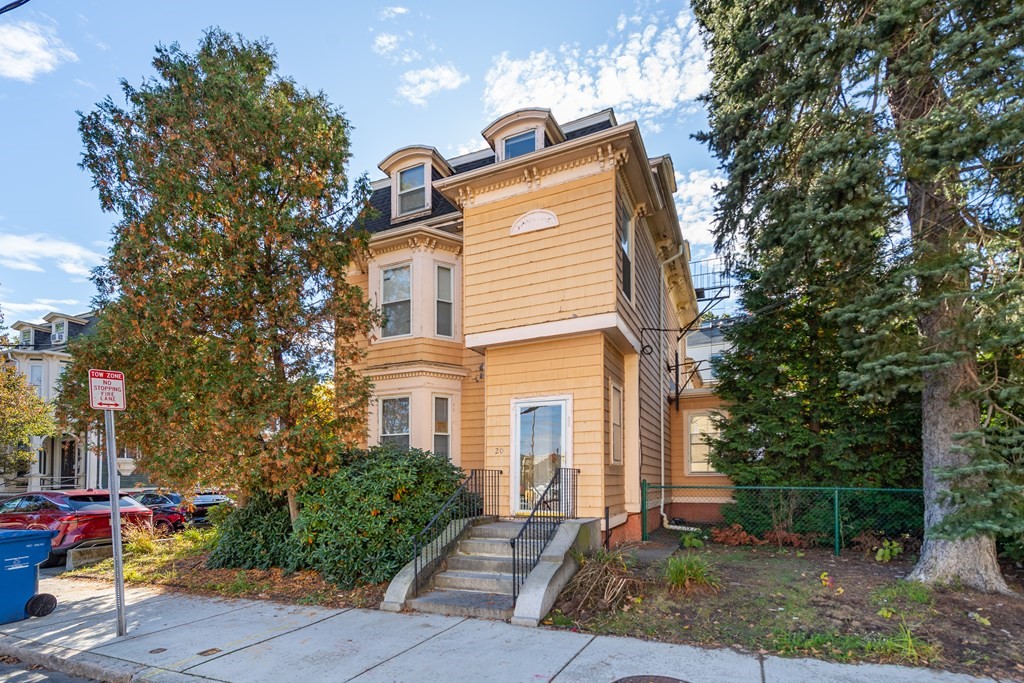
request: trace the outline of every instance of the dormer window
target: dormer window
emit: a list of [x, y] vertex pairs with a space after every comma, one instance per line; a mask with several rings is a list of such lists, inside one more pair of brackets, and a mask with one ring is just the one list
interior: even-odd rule
[[422, 210], [427, 207], [425, 176], [425, 165], [419, 165], [399, 172], [398, 183], [398, 215], [414, 213]]
[[535, 130], [528, 130], [528, 131], [505, 138], [504, 143], [504, 159], [509, 159], [535, 151], [537, 147], [537, 136]]
[[52, 325], [51, 343], [55, 344], [65, 342], [66, 326], [66, 321], [55, 321]]
[[27, 329], [21, 331], [20, 346], [28, 347], [32, 347], [32, 330]]

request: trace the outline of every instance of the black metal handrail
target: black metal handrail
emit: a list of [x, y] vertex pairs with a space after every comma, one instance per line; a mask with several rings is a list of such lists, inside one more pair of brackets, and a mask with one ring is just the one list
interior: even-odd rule
[[475, 519], [486, 516], [497, 516], [498, 512], [501, 470], [475, 469], [469, 475], [443, 505], [424, 528], [413, 537], [414, 569], [414, 594], [418, 595], [419, 591], [429, 580], [437, 566], [443, 561], [451, 547], [457, 542], [462, 533]]
[[519, 590], [526, 577], [539, 561], [541, 554], [562, 521], [576, 518], [577, 481], [579, 469], [559, 468], [537, 500], [528, 518], [515, 538], [511, 539], [513, 580], [512, 585], [514, 605], [518, 597]]

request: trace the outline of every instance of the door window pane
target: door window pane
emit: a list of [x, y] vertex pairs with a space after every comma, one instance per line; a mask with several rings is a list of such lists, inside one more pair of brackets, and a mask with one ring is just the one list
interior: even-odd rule
[[434, 423], [433, 452], [450, 458], [450, 399], [446, 397], [434, 396]]
[[395, 445], [406, 449], [410, 446], [409, 437], [410, 399], [406, 396], [401, 398], [389, 398], [381, 400], [381, 432], [380, 443]]
[[437, 293], [436, 308], [436, 334], [440, 336], [453, 337], [453, 303], [452, 280], [452, 268], [439, 266], [436, 269], [436, 289]]
[[518, 427], [520, 482], [519, 510], [530, 510], [548, 485], [558, 469], [563, 466], [564, 450], [564, 404], [522, 405], [518, 407]]
[[382, 311], [384, 318], [382, 329], [382, 337], [404, 336], [411, 333], [411, 266], [405, 265], [382, 270]]

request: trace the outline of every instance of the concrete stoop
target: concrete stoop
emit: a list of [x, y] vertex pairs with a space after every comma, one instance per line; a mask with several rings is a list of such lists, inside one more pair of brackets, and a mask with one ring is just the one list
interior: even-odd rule
[[600, 539], [600, 522], [596, 518], [564, 521], [519, 590], [518, 600], [513, 606], [512, 591], [512, 551], [510, 541], [522, 529], [522, 521], [498, 521], [467, 527], [463, 536], [446, 559], [443, 569], [433, 577], [431, 590], [412, 597], [413, 563], [406, 566], [391, 583], [380, 609], [387, 611], [399, 611], [406, 609], [445, 615], [480, 617], [507, 620], [514, 624], [536, 626], [550, 610], [559, 593], [578, 568], [572, 550], [585, 551], [599, 547]]

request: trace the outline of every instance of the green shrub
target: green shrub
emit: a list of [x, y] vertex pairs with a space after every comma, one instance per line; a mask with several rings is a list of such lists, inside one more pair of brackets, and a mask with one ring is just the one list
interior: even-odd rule
[[366, 583], [377, 583], [391, 579], [411, 558], [414, 534], [422, 530], [461, 481], [462, 471], [443, 457], [416, 450], [397, 450], [386, 447], [374, 447], [363, 457], [353, 459], [332, 477], [316, 481], [300, 497], [301, 511], [295, 534], [295, 553], [291, 567], [308, 567], [318, 570], [327, 579], [344, 588]]
[[291, 523], [286, 500], [283, 496], [273, 496], [257, 492], [247, 504], [227, 516], [218, 527], [219, 537], [207, 563], [210, 568], [266, 569], [273, 567], [297, 568], [293, 560], [296, 555], [291, 537]]
[[213, 527], [220, 527], [234, 511], [235, 507], [233, 503], [227, 502], [223, 502], [211, 507], [207, 512], [207, 519]]

